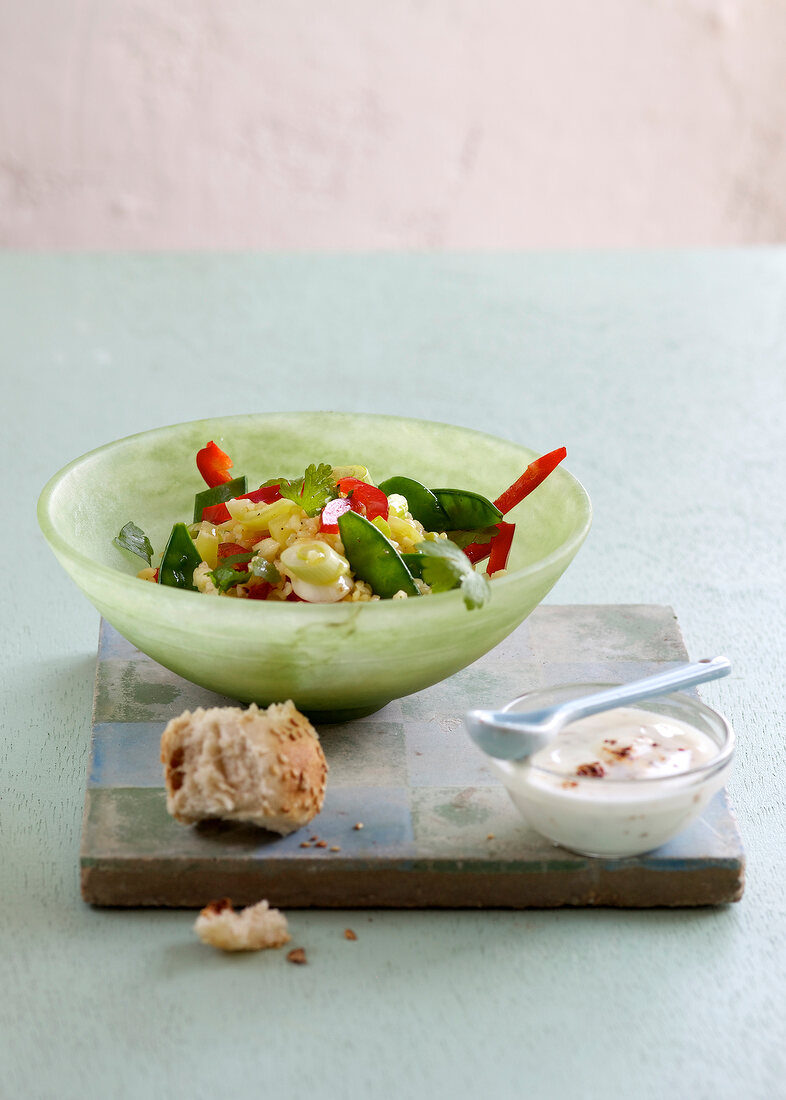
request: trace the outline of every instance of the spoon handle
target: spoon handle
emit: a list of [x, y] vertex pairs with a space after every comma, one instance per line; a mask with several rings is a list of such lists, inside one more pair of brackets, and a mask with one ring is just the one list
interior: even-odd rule
[[720, 656], [688, 665], [683, 665], [643, 679], [611, 688], [574, 700], [570, 700], [556, 708], [552, 713], [567, 721], [605, 711], [626, 703], [637, 702], [675, 690], [689, 687], [727, 675], [731, 672], [731, 664], [725, 656]]

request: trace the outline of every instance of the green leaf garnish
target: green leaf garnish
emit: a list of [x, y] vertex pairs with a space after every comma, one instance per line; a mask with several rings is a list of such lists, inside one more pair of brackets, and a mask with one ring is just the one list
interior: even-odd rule
[[487, 578], [476, 571], [467, 557], [455, 543], [446, 539], [418, 543], [416, 549], [423, 558], [421, 565], [423, 581], [430, 586], [433, 592], [447, 591], [458, 587], [462, 589], [465, 604], [468, 609], [480, 608], [490, 598], [490, 586]]
[[151, 566], [153, 549], [149, 539], [143, 531], [132, 522], [128, 522], [122, 528], [117, 537], [113, 538], [113, 544], [122, 549], [129, 551], [145, 560], [148, 566]]
[[281, 576], [274, 564], [259, 556], [252, 559], [249, 566], [250, 572], [255, 576], [261, 578], [271, 584], [275, 585], [281, 582]]
[[[253, 552], [228, 556], [221, 559], [215, 570], [211, 571], [209, 575], [219, 592], [224, 593], [234, 586], [248, 583], [252, 576], [261, 578], [269, 583], [274, 585], [279, 583], [281, 579], [280, 574], [274, 565], [260, 556], [254, 556]], [[242, 571], [233, 568], [238, 564], [248, 564], [248, 570]]]
[[237, 564], [247, 564], [253, 556], [253, 552], [250, 552], [227, 556], [220, 559], [215, 570], [211, 571], [209, 575], [219, 592], [224, 593], [230, 588], [248, 581], [251, 575], [249, 571], [243, 571], [233, 568]]
[[250, 578], [251, 574], [248, 572], [242, 572], [235, 570], [232, 566], [219, 565], [215, 570], [210, 572], [209, 575], [219, 592], [224, 593], [236, 585], [246, 583]]
[[254, 555], [252, 551], [228, 556], [220, 558], [220, 565], [226, 565], [245, 564], [250, 562]]
[[316, 516], [328, 501], [336, 497], [338, 493], [334, 479], [332, 466], [324, 463], [318, 465], [310, 464], [305, 471], [304, 477], [293, 481], [281, 480], [279, 486], [281, 496], [298, 504], [310, 518]]

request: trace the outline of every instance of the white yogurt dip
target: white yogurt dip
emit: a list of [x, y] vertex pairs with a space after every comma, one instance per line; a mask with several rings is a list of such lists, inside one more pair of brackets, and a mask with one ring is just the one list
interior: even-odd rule
[[615, 710], [581, 719], [565, 727], [552, 744], [533, 755], [529, 764], [568, 776], [590, 776], [601, 778], [639, 780], [683, 773], [708, 763], [718, 755], [718, 745], [705, 733], [681, 720], [632, 707], [622, 707]]
[[[512, 799], [531, 826], [555, 842], [584, 854], [619, 857], [642, 853], [662, 845], [695, 817], [723, 784], [730, 763], [732, 734], [725, 721], [698, 702], [686, 698], [686, 704], [714, 716], [721, 731], [716, 738], [684, 719], [631, 706], [578, 720], [561, 731], [553, 742], [523, 762], [490, 761], [502, 778]], [[723, 727], [729, 732], [724, 744]], [[705, 728], [714, 729], [704, 718]]]

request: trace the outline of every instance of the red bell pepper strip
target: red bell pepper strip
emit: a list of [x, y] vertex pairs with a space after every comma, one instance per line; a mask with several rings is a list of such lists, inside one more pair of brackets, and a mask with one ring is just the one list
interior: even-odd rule
[[[488, 542], [482, 543], [473, 543], [464, 548], [464, 553], [473, 565], [478, 563], [489, 557], [493, 553], [493, 549], [499, 539], [503, 537], [503, 527], [510, 527], [515, 528], [515, 524], [508, 524], [503, 521], [501, 521], [495, 525], [496, 531]], [[502, 560], [503, 554], [501, 551], [497, 560]], [[507, 561], [507, 551], [504, 555], [504, 560]], [[505, 567], [497, 565], [497, 570]], [[491, 566], [489, 566], [487, 571], [492, 572]], [[510, 547], [506, 548], [509, 552]]]
[[502, 493], [493, 503], [505, 514], [518, 504], [537, 487], [557, 466], [567, 456], [566, 447], [561, 447], [534, 460], [525, 470], [515, 483]]
[[502, 521], [496, 525], [500, 533], [492, 539], [487, 571], [489, 575], [506, 568], [508, 558], [515, 530], [515, 524]]
[[338, 533], [338, 517], [345, 512], [351, 510], [352, 506], [351, 501], [345, 497], [337, 497], [327, 503], [322, 510], [320, 524], [320, 531], [330, 533]]
[[464, 553], [473, 565], [482, 561], [490, 555], [493, 543], [498, 536], [495, 534], [489, 542], [483, 543], [473, 543], [464, 548]]
[[228, 471], [233, 465], [232, 459], [211, 440], [207, 445], [198, 452], [196, 458], [196, 463], [200, 473], [209, 487], [213, 488], [231, 480], [231, 476]]
[[387, 521], [389, 512], [387, 497], [380, 489], [357, 478], [351, 477], [341, 478], [338, 484], [338, 489], [349, 499], [352, 510], [372, 521], [379, 516]]
[[[271, 503], [281, 498], [279, 486], [267, 486], [240, 496], [235, 499], [247, 499], [255, 503]], [[231, 518], [229, 511], [224, 503], [205, 507], [202, 513], [202, 519], [214, 525], [226, 522]]]

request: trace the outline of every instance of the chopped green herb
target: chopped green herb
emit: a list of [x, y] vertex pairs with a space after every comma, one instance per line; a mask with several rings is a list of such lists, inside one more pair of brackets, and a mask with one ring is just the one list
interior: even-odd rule
[[250, 573], [273, 585], [280, 583], [282, 577], [274, 564], [260, 556], [251, 559], [249, 566]]
[[239, 564], [247, 564], [253, 556], [253, 551], [227, 556], [219, 559], [216, 569], [208, 574], [220, 592], [225, 593], [230, 588], [248, 581], [251, 575], [249, 571], [236, 569], [235, 566]]
[[113, 539], [113, 543], [121, 549], [127, 550], [143, 559], [150, 567], [152, 560], [153, 548], [146, 534], [132, 522], [128, 522], [123, 527], [117, 537]]
[[220, 560], [222, 564], [230, 565], [243, 564], [250, 562], [254, 555], [252, 550], [248, 552], [222, 557]]
[[292, 481], [283, 480], [278, 484], [282, 497], [297, 503], [310, 518], [316, 516], [327, 502], [338, 495], [333, 473], [332, 466], [321, 462], [319, 465], [311, 464], [307, 467], [303, 478]]
[[236, 585], [245, 583], [250, 579], [251, 573], [236, 570], [233, 565], [224, 564], [231, 559], [226, 558], [215, 569], [208, 574], [212, 580], [219, 592], [224, 593]]
[[416, 549], [422, 557], [421, 568], [423, 581], [430, 586], [433, 592], [441, 592], [461, 587], [466, 607], [471, 610], [483, 606], [490, 596], [490, 586], [487, 578], [474, 570], [471, 562], [457, 545], [446, 539], [418, 543]]
[[[260, 556], [254, 556], [253, 552], [228, 556], [221, 559], [215, 570], [211, 571], [209, 575], [220, 592], [224, 593], [236, 585], [248, 583], [252, 576], [261, 578], [269, 583], [274, 585], [279, 583], [281, 579], [280, 573], [274, 565]], [[248, 564], [248, 571], [241, 571], [233, 568], [238, 564]]]

